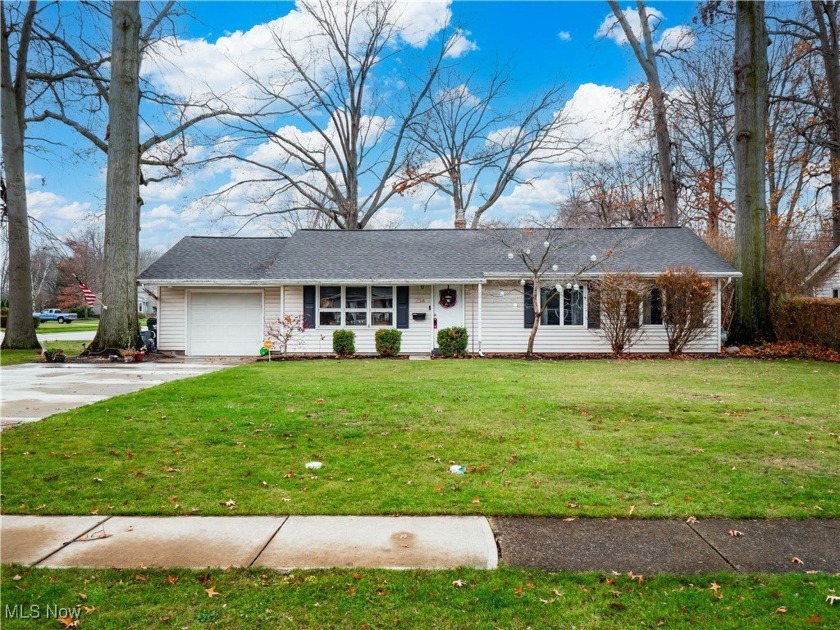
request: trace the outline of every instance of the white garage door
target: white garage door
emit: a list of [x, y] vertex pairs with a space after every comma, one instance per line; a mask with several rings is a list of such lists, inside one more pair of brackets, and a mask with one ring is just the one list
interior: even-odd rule
[[194, 356], [256, 356], [263, 341], [263, 292], [192, 292], [190, 296], [188, 343], [188, 354]]

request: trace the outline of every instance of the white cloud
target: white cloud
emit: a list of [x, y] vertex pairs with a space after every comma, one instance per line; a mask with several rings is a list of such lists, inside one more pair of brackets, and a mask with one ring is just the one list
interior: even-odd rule
[[655, 44], [656, 50], [671, 53], [688, 50], [696, 43], [696, 35], [693, 29], [687, 25], [674, 26], [663, 31], [660, 38]]
[[567, 41], [571, 41], [572, 37], [569, 31], [562, 30], [557, 33], [557, 37], [562, 41], [566, 42]]
[[[648, 5], [646, 10], [651, 32], [659, 35], [653, 42], [655, 50], [670, 53], [689, 49], [696, 42], [696, 36], [692, 28], [686, 24], [668, 28], [658, 33], [666, 17], [662, 12]], [[610, 39], [620, 46], [628, 45], [629, 41], [620, 23], [613, 13], [609, 13], [596, 32], [594, 37]], [[637, 10], [628, 6], [623, 13], [633, 33], [639, 41], [642, 41], [641, 19]]]
[[162, 204], [150, 210], [147, 214], [148, 217], [157, 218], [170, 218], [176, 216], [176, 214], [170, 206], [166, 204]]
[[71, 201], [60, 195], [48, 191], [38, 190], [27, 190], [27, 197], [28, 212], [32, 217], [48, 223], [73, 222], [84, 219], [91, 212], [91, 203], [85, 202]]
[[[613, 13], [609, 13], [606, 17], [594, 35], [598, 38], [605, 38], [610, 39], [621, 46], [627, 45], [629, 41], [620, 23]], [[637, 39], [642, 40], [641, 20], [638, 11], [630, 6], [623, 10], [624, 16]], [[648, 18], [648, 22], [654, 32], [664, 18], [662, 12], [652, 7], [648, 6], [646, 10]]]
[[[182, 97], [205, 98], [213, 95], [222, 97], [228, 104], [239, 107], [254, 106], [253, 100], [266, 98], [247, 78], [246, 73], [280, 90], [279, 79], [290, 69], [280, 57], [274, 38], [281, 38], [285, 45], [317, 75], [330, 67], [329, 45], [313, 17], [297, 5], [286, 15], [243, 31], [238, 30], [211, 41], [201, 38], [179, 40], [178, 47], [172, 46], [170, 41], [164, 41], [145, 63], [144, 69], [149, 79], [163, 84], [167, 90]], [[450, 0], [430, 0], [422, 2], [403, 0], [392, 10], [397, 32], [396, 43], [422, 50], [451, 20]], [[467, 32], [458, 31], [453, 37], [459, 37], [454, 43], [459, 56], [475, 49], [475, 44], [466, 38]], [[360, 44], [366, 35], [358, 27], [355, 34]], [[338, 1], [330, 1], [336, 12], [342, 11]], [[362, 8], [375, 0], [361, 0]]]
[[457, 29], [450, 38], [447, 44], [447, 51], [444, 57], [451, 58], [459, 58], [469, 53], [479, 49], [478, 44], [468, 39], [472, 32], [460, 29]]

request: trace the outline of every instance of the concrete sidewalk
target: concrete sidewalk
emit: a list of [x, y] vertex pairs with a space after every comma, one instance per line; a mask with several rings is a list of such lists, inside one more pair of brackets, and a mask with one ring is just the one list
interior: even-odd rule
[[0, 561], [47, 567], [263, 567], [277, 569], [348, 567], [415, 568], [429, 569], [463, 567], [494, 569], [500, 561], [509, 566], [554, 570], [650, 573], [767, 572], [840, 572], [840, 520], [708, 520], [704, 521], [575, 519], [454, 517], [264, 516], [249, 517], [1, 516]]

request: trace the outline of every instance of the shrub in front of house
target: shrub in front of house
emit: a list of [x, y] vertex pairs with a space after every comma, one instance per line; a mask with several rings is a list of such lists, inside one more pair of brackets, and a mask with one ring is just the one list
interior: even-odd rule
[[439, 330], [437, 336], [439, 350], [444, 357], [465, 356], [468, 344], [468, 338], [467, 329], [463, 327], [451, 327]]
[[375, 336], [375, 345], [377, 353], [384, 357], [394, 357], [399, 354], [401, 343], [401, 331], [394, 329], [381, 329], [376, 331]]
[[668, 269], [655, 280], [662, 297], [663, 313], [663, 324], [668, 340], [669, 351], [672, 355], [681, 353], [687, 345], [699, 339], [706, 334], [709, 320], [713, 314], [712, 305], [712, 283], [693, 269], [689, 268]]
[[333, 350], [339, 357], [349, 356], [355, 354], [355, 332], [341, 329], [333, 331]]
[[804, 298], [800, 297], [790, 299], [782, 302], [775, 332], [780, 341], [791, 341], [818, 345], [840, 351], [840, 300], [828, 298]]

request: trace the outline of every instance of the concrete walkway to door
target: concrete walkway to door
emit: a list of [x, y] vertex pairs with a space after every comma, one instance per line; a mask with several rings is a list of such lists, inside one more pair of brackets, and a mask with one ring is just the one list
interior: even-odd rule
[[167, 382], [206, 374], [226, 367], [225, 365], [209, 363], [175, 363], [149, 362], [130, 364], [96, 364], [68, 363], [62, 364], [30, 363], [0, 367], [0, 386], [2, 390], [2, 404], [0, 408], [0, 427], [4, 428], [27, 422], [36, 421], [48, 416], [119, 395], [138, 391]]

